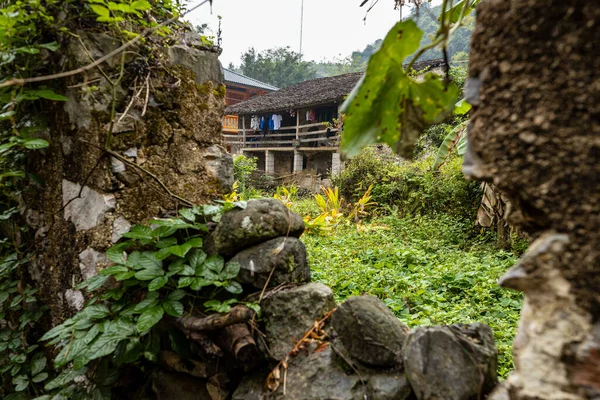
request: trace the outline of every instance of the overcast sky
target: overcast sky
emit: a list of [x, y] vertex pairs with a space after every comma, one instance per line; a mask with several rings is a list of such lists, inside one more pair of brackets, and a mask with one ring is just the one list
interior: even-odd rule
[[[232, 61], [237, 67], [240, 63], [241, 54], [252, 46], [258, 51], [276, 47], [290, 46], [292, 50], [299, 52], [300, 34], [300, 20], [301, 0], [213, 0], [212, 16], [208, 3], [185, 17], [195, 25], [206, 23], [216, 31], [218, 15], [222, 16], [222, 42], [223, 52], [220, 58], [225, 67]], [[380, 0], [367, 16], [366, 25], [363, 21], [367, 7], [373, 0], [369, 0], [364, 7], [359, 8], [360, 0], [304, 0], [304, 15], [302, 52], [305, 60], [331, 60], [337, 57], [345, 57], [355, 50], [362, 49], [367, 45], [383, 37], [399, 19], [399, 11], [394, 9], [394, 0]], [[198, 4], [201, 0], [190, 0], [188, 8]], [[403, 12], [406, 16], [410, 11], [408, 7], [404, 7]], [[439, 4], [439, 0], [432, 3]]]

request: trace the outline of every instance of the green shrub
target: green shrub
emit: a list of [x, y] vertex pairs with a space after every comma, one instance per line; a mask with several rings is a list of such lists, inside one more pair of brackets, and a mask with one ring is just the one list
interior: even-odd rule
[[240, 192], [244, 192], [248, 187], [249, 179], [253, 172], [257, 170], [257, 163], [258, 159], [255, 157], [247, 157], [244, 155], [238, 155], [234, 157], [234, 178], [238, 183]]
[[428, 158], [412, 162], [406, 162], [376, 147], [370, 147], [346, 164], [346, 168], [334, 178], [333, 184], [339, 187], [342, 196], [349, 201], [356, 201], [364, 192], [367, 187], [373, 184], [372, 199], [381, 207], [395, 207], [403, 215], [434, 215], [442, 213], [474, 221], [481, 194], [478, 183], [465, 180], [461, 170], [462, 159], [456, 157], [452, 158], [436, 172], [432, 170], [433, 159]]

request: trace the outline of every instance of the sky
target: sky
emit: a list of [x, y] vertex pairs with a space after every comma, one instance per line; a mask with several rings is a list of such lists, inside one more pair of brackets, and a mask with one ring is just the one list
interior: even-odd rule
[[[241, 54], [252, 46], [259, 52], [270, 48], [290, 46], [293, 51], [299, 52], [300, 40], [300, 21], [302, 0], [213, 0], [212, 15], [209, 3], [186, 15], [185, 19], [196, 25], [207, 23], [215, 32], [218, 24], [218, 16], [222, 16], [222, 42], [223, 52], [220, 59], [224, 67], [231, 63], [239, 67]], [[399, 19], [401, 13], [394, 9], [394, 0], [380, 0], [367, 16], [366, 23], [363, 21], [367, 8], [374, 0], [368, 0], [364, 7], [358, 8], [362, 0], [304, 0], [304, 15], [302, 52], [306, 61], [332, 60], [346, 57], [356, 50], [363, 50], [366, 45], [383, 38]], [[188, 9], [198, 4], [201, 0], [189, 0]], [[408, 15], [410, 7], [403, 7], [404, 16]], [[441, 2], [434, 0], [432, 4], [436, 5]]]

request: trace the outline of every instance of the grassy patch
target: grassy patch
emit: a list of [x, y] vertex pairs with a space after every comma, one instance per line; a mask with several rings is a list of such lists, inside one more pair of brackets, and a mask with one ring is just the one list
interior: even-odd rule
[[[521, 306], [521, 294], [503, 289], [497, 285], [497, 280], [517, 259], [512, 253], [496, 249], [490, 241], [473, 235], [470, 223], [455, 217], [443, 214], [434, 216], [410, 217], [387, 216], [375, 218], [371, 222], [360, 225], [343, 226], [326, 236], [305, 235], [302, 240], [306, 244], [314, 280], [323, 282], [332, 288], [339, 302], [351, 296], [366, 294], [376, 295], [384, 301], [400, 319], [412, 327], [420, 325], [484, 322], [490, 326], [494, 332], [499, 354], [499, 373], [503, 378], [513, 369], [511, 349], [511, 343], [514, 336]], [[307, 209], [297, 210], [305, 214]]]

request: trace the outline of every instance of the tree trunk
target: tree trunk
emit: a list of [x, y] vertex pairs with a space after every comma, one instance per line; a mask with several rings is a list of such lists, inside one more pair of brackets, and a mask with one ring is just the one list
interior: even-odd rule
[[474, 107], [469, 133], [469, 148], [464, 161], [465, 174], [492, 183], [510, 199], [509, 222], [535, 239], [520, 261], [501, 280], [500, 285], [524, 292], [524, 304], [514, 350], [516, 371], [490, 398], [497, 399], [587, 399], [600, 397], [600, 209], [600, 60], [600, 7], [594, 2], [575, 0], [524, 0], [518, 1], [486, 0], [477, 9], [477, 22], [472, 41], [470, 76], [466, 89], [467, 99]]

